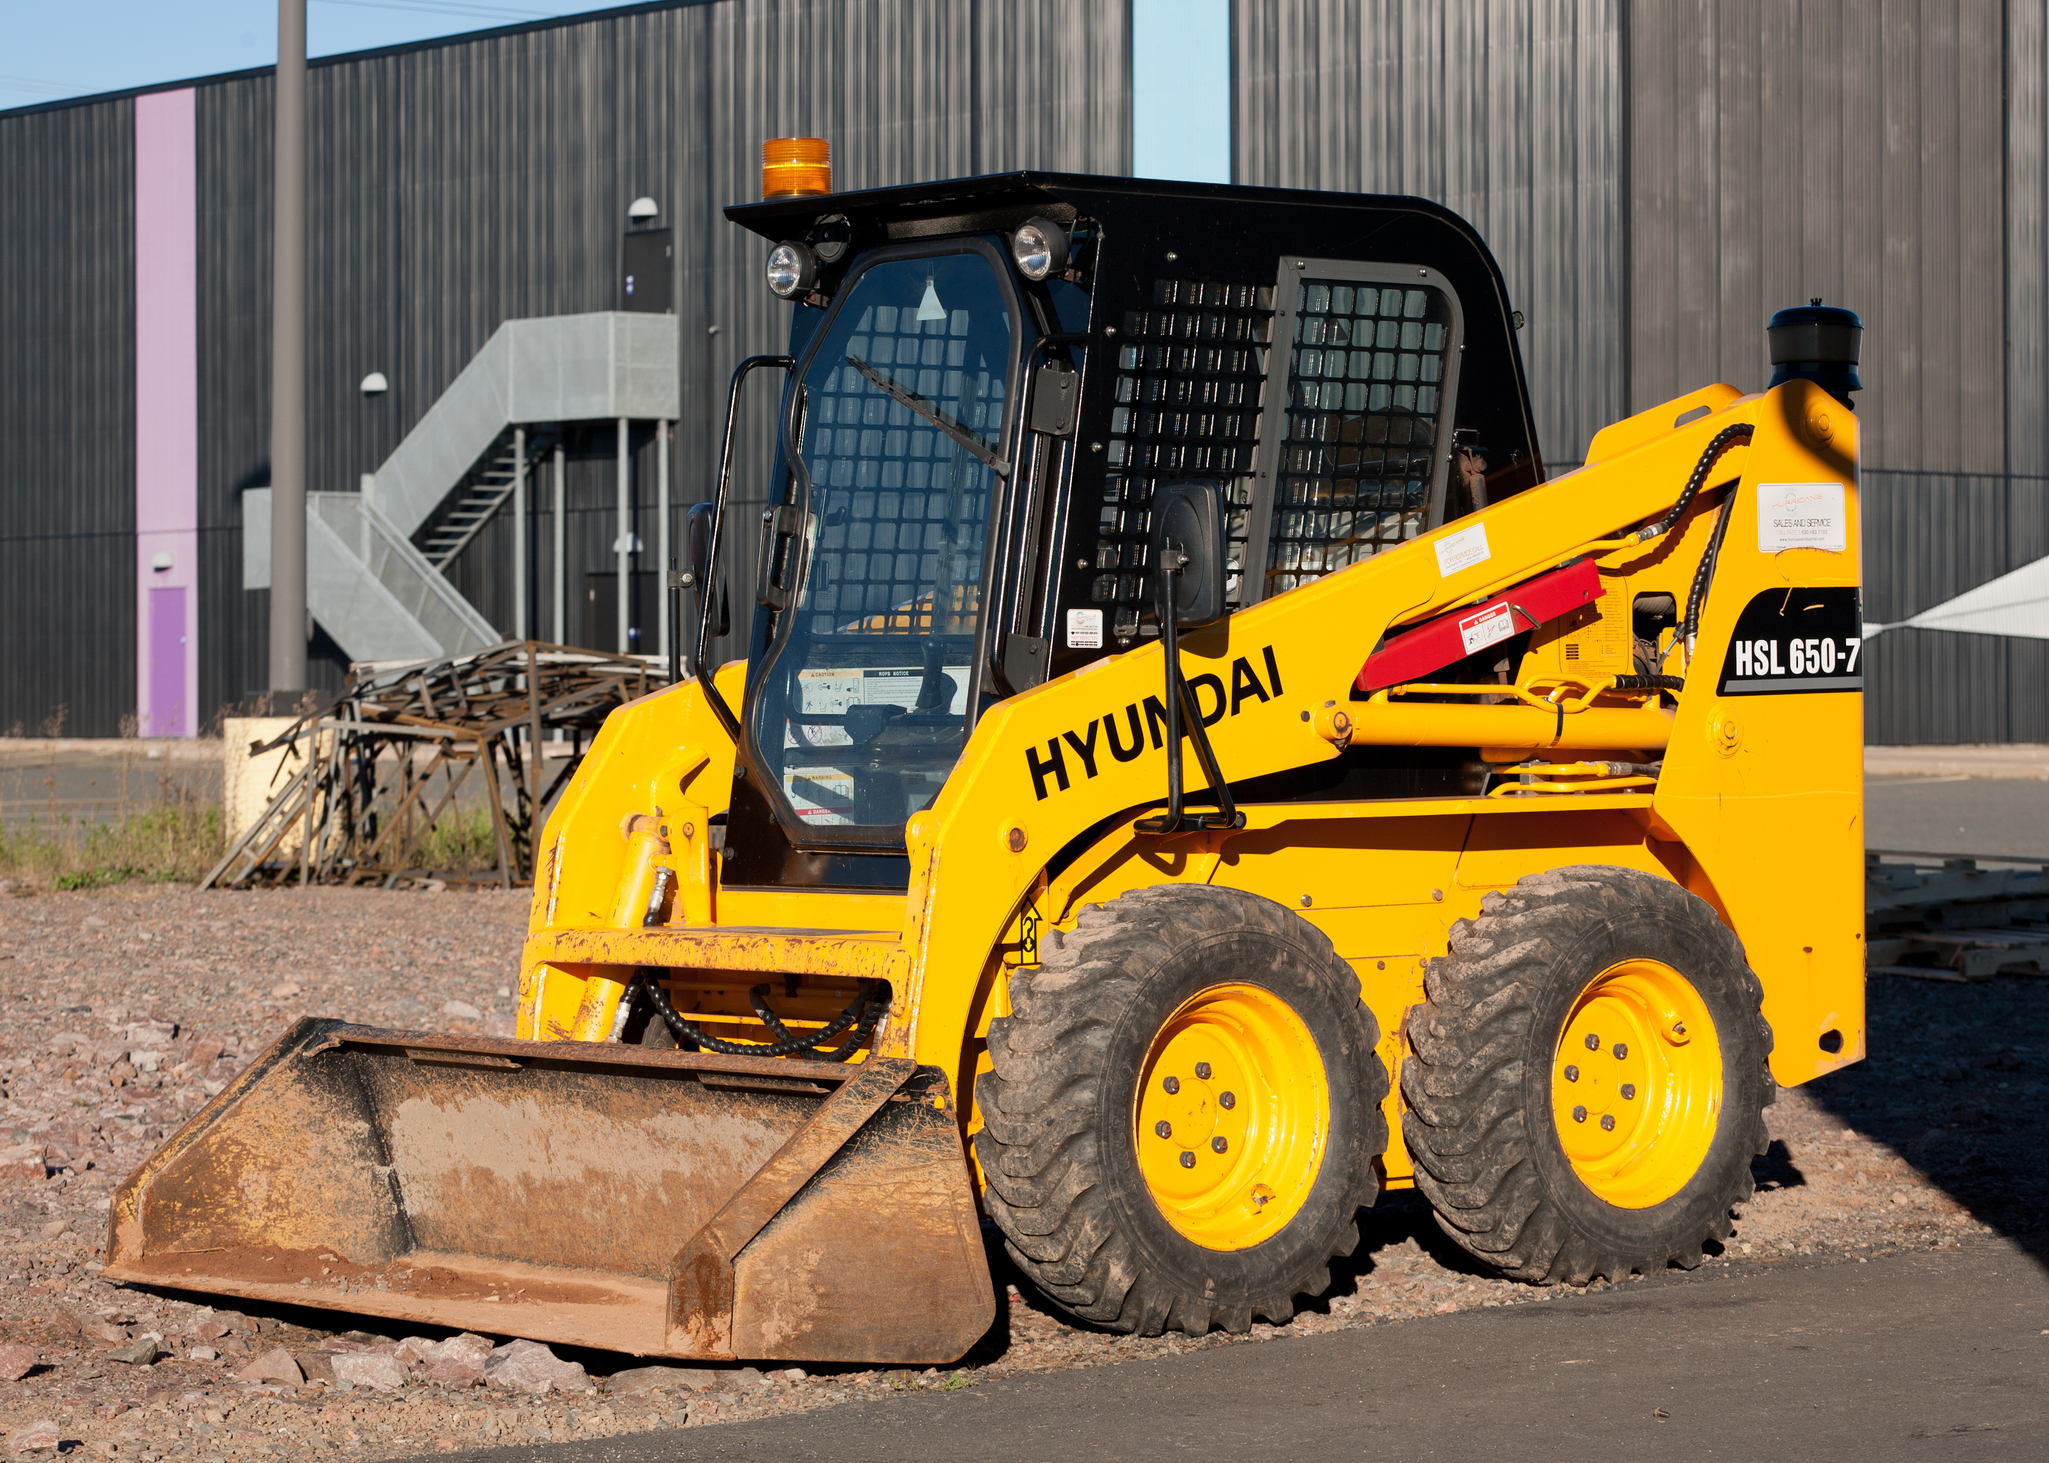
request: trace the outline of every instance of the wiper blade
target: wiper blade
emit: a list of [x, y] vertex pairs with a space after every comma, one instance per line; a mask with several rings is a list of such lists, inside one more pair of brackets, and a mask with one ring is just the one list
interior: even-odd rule
[[1011, 464], [998, 456], [986, 440], [943, 411], [933, 402], [878, 371], [859, 357], [850, 354], [843, 358], [877, 388], [937, 428], [998, 474], [1007, 477]]

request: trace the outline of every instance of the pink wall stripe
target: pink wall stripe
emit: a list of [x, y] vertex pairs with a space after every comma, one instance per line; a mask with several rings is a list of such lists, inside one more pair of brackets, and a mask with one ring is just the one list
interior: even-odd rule
[[192, 736], [197, 731], [197, 341], [195, 92], [190, 89], [139, 96], [135, 102], [135, 236], [136, 442], [137, 706], [142, 736]]

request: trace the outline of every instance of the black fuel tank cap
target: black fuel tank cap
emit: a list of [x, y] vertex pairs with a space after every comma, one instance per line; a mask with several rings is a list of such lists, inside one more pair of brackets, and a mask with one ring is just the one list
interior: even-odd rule
[[1849, 406], [1849, 393], [1862, 389], [1858, 368], [1863, 326], [1859, 315], [1847, 309], [1825, 306], [1816, 298], [1809, 305], [1782, 309], [1772, 316], [1767, 331], [1773, 373], [1769, 385], [1773, 388], [1793, 379], [1811, 379]]

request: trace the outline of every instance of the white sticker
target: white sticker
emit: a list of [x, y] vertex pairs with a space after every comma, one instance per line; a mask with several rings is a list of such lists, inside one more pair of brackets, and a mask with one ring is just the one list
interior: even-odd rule
[[1491, 557], [1484, 525], [1477, 523], [1438, 540], [1433, 545], [1439, 566], [1440, 576], [1448, 578], [1461, 571], [1486, 561]]
[[1760, 553], [1775, 553], [1790, 549], [1811, 548], [1840, 553], [1846, 551], [1845, 487], [1840, 483], [1763, 483], [1758, 489], [1758, 544]]
[[1103, 646], [1103, 611], [1096, 609], [1072, 609], [1067, 612], [1067, 626], [1066, 643], [1069, 648], [1080, 649], [1097, 649]]
[[1474, 654], [1488, 646], [1510, 638], [1515, 634], [1512, 609], [1504, 602], [1478, 611], [1457, 621], [1466, 655]]

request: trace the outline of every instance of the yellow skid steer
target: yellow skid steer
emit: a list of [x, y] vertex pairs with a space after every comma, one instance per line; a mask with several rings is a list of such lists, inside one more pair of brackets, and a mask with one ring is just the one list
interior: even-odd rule
[[[1857, 317], [1816, 302], [1773, 318], [1767, 392], [1712, 385], [1603, 429], [1575, 471], [1546, 473], [1502, 273], [1467, 223], [1422, 200], [1022, 173], [834, 195], [818, 170], [783, 169], [772, 197], [727, 212], [767, 242], [766, 286], [790, 308], [788, 349], [735, 372], [714, 499], [691, 512], [685, 675], [611, 716], [544, 828], [514, 1040], [300, 1022], [131, 1178], [112, 1205], [108, 1274], [127, 1280], [671, 1357], [940, 1363], [966, 1353], [993, 1318], [988, 1240], [1066, 1313], [1117, 1331], [1245, 1329], [1319, 1293], [1383, 1190], [1420, 1187], [1449, 1237], [1508, 1276], [1569, 1281], [1699, 1263], [1747, 1196], [1773, 1093], [1863, 1056]], [[733, 484], [733, 444], [744, 396], [780, 384], [762, 481]], [[714, 668], [698, 659], [751, 589], [747, 658]], [[752, 584], [723, 581], [742, 534], [755, 550]]]

